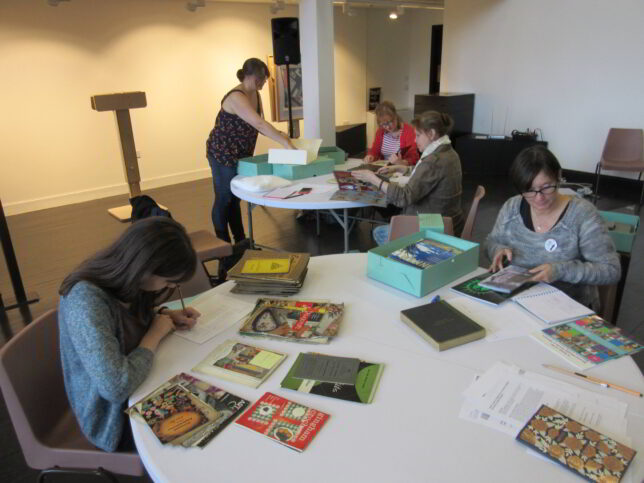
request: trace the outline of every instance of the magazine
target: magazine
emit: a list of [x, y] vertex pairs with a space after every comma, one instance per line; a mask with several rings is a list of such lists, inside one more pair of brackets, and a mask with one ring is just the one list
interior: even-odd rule
[[266, 436], [290, 448], [300, 452], [306, 449], [310, 443], [330, 416], [326, 413], [304, 406], [271, 393], [267, 392], [260, 399], [241, 415], [236, 424]]
[[513, 291], [509, 293], [498, 292], [482, 286], [479, 283], [492, 275], [491, 273], [487, 272], [473, 277], [452, 287], [451, 290], [471, 298], [497, 306], [510, 299], [516, 295], [533, 286], [537, 282], [528, 282]]
[[481, 286], [496, 291], [504, 293], [510, 293], [517, 289], [530, 280], [534, 275], [527, 269], [514, 265], [510, 265], [489, 276], [488, 278], [478, 284]]
[[127, 409], [126, 413], [149, 426], [162, 444], [187, 447], [203, 447], [211, 440], [243, 410], [248, 406], [249, 402], [187, 374], [183, 373], [174, 377]]
[[227, 340], [214, 349], [203, 361], [193, 368], [194, 371], [215, 376], [227, 380], [247, 385], [256, 388], [277, 368], [286, 357], [283, 353], [268, 350], [230, 340]]
[[259, 298], [257, 302], [255, 308], [243, 323], [239, 333], [248, 336], [262, 336], [301, 342], [320, 343], [328, 343], [329, 339], [337, 334], [344, 311], [344, 303], [331, 303], [323, 301], [309, 301], [267, 298]]
[[338, 201], [346, 201], [361, 202], [367, 204], [383, 207], [387, 206], [386, 198], [386, 194], [370, 183], [363, 182], [354, 177], [350, 171], [334, 171], [333, 174], [339, 186], [339, 190], [334, 193], [330, 199]]
[[408, 265], [423, 269], [441, 262], [461, 253], [463, 251], [458, 249], [436, 241], [428, 239], [424, 239], [392, 252], [387, 257]]

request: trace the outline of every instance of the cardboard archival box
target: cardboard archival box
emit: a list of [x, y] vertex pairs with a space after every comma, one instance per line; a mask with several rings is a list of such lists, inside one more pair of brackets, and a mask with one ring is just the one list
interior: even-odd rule
[[[639, 216], [607, 211], [598, 211], [608, 226], [609, 230], [608, 232], [616, 246], [617, 251], [625, 253], [631, 253], [634, 241], [639, 225]], [[621, 229], [625, 225], [630, 225], [632, 229], [630, 233], [626, 232]]]
[[[369, 250], [368, 254], [367, 275], [371, 278], [418, 297], [422, 297], [473, 271], [478, 267], [479, 255], [479, 244], [433, 231], [428, 228], [417, 233], [397, 239], [384, 245]], [[423, 239], [435, 240], [463, 251], [464, 252], [448, 259], [422, 270], [387, 257], [391, 252], [403, 248]]]

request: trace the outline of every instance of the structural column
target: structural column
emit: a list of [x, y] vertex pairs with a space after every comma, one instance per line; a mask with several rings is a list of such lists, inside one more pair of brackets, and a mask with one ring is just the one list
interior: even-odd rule
[[324, 146], [335, 145], [335, 104], [334, 81], [334, 38], [333, 7], [332, 0], [299, 0], [299, 25], [302, 72], [303, 104], [303, 134], [304, 138], [322, 138]]

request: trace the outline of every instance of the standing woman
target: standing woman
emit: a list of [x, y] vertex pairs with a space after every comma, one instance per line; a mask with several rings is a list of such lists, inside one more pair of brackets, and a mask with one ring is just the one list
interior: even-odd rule
[[[412, 121], [415, 131], [415, 140], [422, 157], [414, 167], [396, 165], [384, 167], [378, 170], [377, 174], [387, 174], [395, 172], [404, 173], [404, 175], [389, 182], [381, 180], [376, 173], [366, 170], [353, 171], [353, 175], [359, 179], [373, 184], [386, 194], [387, 202], [403, 209], [401, 214], [414, 215], [421, 213], [439, 213], [443, 216], [453, 217], [454, 234], [459, 235], [464, 227], [464, 220], [461, 208], [462, 178], [460, 159], [452, 147], [448, 135], [453, 126], [453, 119], [447, 114], [429, 110]], [[375, 227], [373, 234], [374, 238], [379, 245], [385, 243], [389, 237], [389, 225]]]
[[197, 260], [195, 252], [183, 227], [171, 219], [163, 217], [152, 217], [135, 222], [110, 246], [86, 260], [64, 279], [59, 290], [61, 296], [58, 315], [61, 358], [65, 388], [73, 412], [83, 433], [92, 444], [106, 451], [133, 449], [131, 435], [124, 411], [128, 398], [145, 379], [151, 369], [154, 353], [162, 339], [175, 329], [190, 329], [200, 314], [193, 308], [175, 311], [163, 308], [155, 310], [156, 305], [168, 298], [177, 283], [190, 279], [195, 271]]
[[419, 153], [416, 147], [414, 129], [411, 125], [404, 123], [397, 113], [394, 104], [388, 101], [383, 101], [376, 107], [375, 112], [378, 128], [376, 132], [372, 146], [364, 160], [365, 164], [382, 159], [386, 160], [392, 164], [397, 164], [407, 166], [412, 166], [416, 164], [419, 158]]
[[230, 182], [237, 173], [238, 159], [254, 155], [258, 132], [277, 142], [285, 148], [294, 148], [286, 134], [277, 130], [264, 119], [261, 99], [259, 93], [270, 73], [265, 63], [255, 57], [244, 61], [243, 67], [236, 72], [240, 83], [226, 94], [221, 102], [221, 107], [212, 130], [206, 143], [208, 160], [212, 170], [215, 199], [212, 211], [212, 220], [217, 238], [231, 243], [229, 226], [236, 244], [246, 238], [242, 221], [240, 201], [231, 191]]

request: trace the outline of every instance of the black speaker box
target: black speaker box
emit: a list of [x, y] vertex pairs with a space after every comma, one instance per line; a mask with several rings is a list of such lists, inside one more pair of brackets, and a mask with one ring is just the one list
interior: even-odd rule
[[275, 65], [295, 64], [299, 64], [301, 60], [300, 54], [299, 33], [299, 23], [298, 18], [292, 17], [271, 18], [274, 60]]

